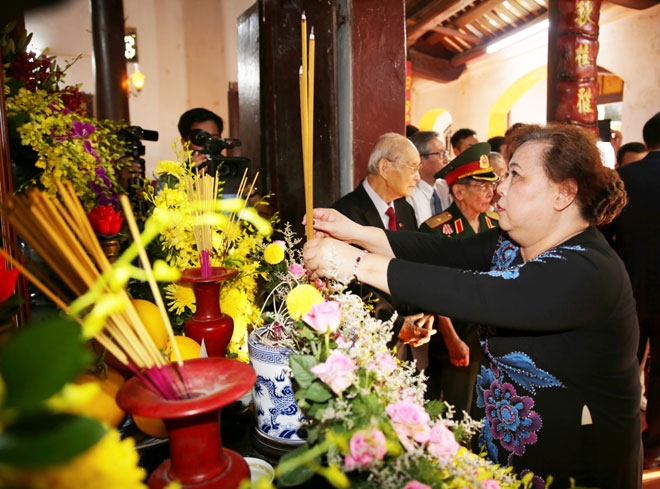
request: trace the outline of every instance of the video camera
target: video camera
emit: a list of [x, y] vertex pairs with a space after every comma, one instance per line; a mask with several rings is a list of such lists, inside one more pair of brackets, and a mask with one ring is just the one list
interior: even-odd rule
[[206, 169], [206, 173], [212, 176], [217, 175], [218, 179], [225, 182], [225, 189], [231, 193], [236, 192], [245, 171], [249, 166], [249, 159], [242, 157], [235, 157], [223, 155], [222, 152], [226, 149], [233, 149], [242, 145], [239, 139], [231, 138], [225, 139], [218, 137], [211, 136], [208, 132], [200, 129], [196, 129], [191, 132], [189, 139], [191, 144], [201, 148], [197, 152], [205, 156], [206, 161], [198, 166], [198, 170]]
[[240, 139], [233, 139], [231, 138], [225, 139], [211, 135], [206, 131], [199, 129], [193, 129], [191, 133], [189, 140], [191, 144], [203, 148], [198, 152], [204, 155], [207, 160], [225, 159], [227, 157], [220, 154], [226, 149], [233, 149], [242, 145]]
[[143, 163], [145, 161], [141, 158], [145, 153], [145, 148], [142, 142], [143, 140], [150, 141], [158, 141], [159, 135], [157, 131], [149, 130], [144, 129], [138, 126], [128, 126], [121, 129], [116, 133], [119, 140], [127, 143], [127, 152], [126, 156], [132, 157], [134, 161]]

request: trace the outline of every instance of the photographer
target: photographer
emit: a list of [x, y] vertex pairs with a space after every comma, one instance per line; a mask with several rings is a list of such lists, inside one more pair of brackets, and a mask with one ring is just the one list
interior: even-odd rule
[[[218, 178], [224, 181], [229, 192], [235, 191], [235, 184], [239, 182], [243, 173], [239, 167], [247, 164], [248, 160], [244, 158], [225, 156], [221, 154], [225, 149], [232, 149], [240, 145], [240, 141], [236, 139], [222, 139], [222, 134], [224, 127], [223, 119], [212, 111], [202, 108], [193, 108], [182, 114], [177, 125], [181, 138], [182, 145], [191, 151], [191, 158], [199, 172], [203, 169], [213, 175], [219, 170]], [[273, 211], [255, 186], [248, 198], [248, 204], [256, 208], [261, 216], [267, 219], [273, 216]], [[221, 164], [226, 165], [220, 169]]]
[[192, 154], [191, 158], [195, 163], [197, 167], [206, 162], [207, 158], [203, 151], [203, 147], [195, 144], [191, 139], [192, 135], [199, 131], [204, 131], [212, 138], [221, 138], [224, 127], [222, 118], [213, 112], [203, 108], [195, 108], [187, 111], [180, 117], [178, 124], [178, 130], [181, 136], [181, 142], [184, 147], [188, 144]]

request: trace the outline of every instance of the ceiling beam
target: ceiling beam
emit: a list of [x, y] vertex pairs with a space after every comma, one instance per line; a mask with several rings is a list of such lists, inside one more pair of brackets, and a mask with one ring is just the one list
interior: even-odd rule
[[478, 44], [482, 40], [473, 34], [469, 33], [464, 33], [458, 30], [439, 26], [434, 26], [436, 27], [431, 28], [432, 31], [443, 36], [453, 37], [457, 37], [469, 42], [473, 44]]
[[407, 20], [407, 31], [406, 35], [407, 41], [407, 47], [413, 44], [429, 30], [432, 30], [434, 27], [439, 26], [446, 20], [462, 10], [470, 6], [474, 0], [442, 0], [434, 2], [430, 2]]
[[445, 83], [457, 80], [466, 68], [465, 65], [459, 66], [454, 66], [448, 61], [442, 58], [435, 57], [421, 52], [414, 48], [408, 49], [408, 58], [411, 62], [412, 66], [413, 76], [429, 79], [441, 83]]

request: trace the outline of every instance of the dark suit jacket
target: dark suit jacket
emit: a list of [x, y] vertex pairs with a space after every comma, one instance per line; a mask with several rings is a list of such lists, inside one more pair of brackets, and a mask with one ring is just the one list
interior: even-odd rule
[[[332, 206], [334, 208], [352, 220], [362, 225], [378, 227], [378, 228], [385, 229], [381, 218], [375, 205], [369, 196], [361, 182], [356, 189], [336, 201]], [[405, 198], [401, 198], [394, 201], [394, 205], [398, 228], [404, 230], [417, 230], [416, 218], [412, 206], [406, 202]]]
[[[362, 225], [371, 226], [385, 229], [381, 218], [375, 205], [361, 183], [356, 189], [342, 197], [331, 206], [352, 220]], [[360, 283], [353, 291], [364, 299], [373, 301], [375, 306], [375, 315], [378, 319], [387, 320], [392, 316], [395, 310], [400, 314], [394, 324], [394, 338], [398, 334], [404, 322], [403, 317], [418, 312], [409, 306], [396, 302], [388, 295], [374, 288]], [[394, 200], [394, 205], [398, 228], [404, 230], [417, 230], [416, 218], [412, 206], [406, 202], [404, 198]]]
[[640, 320], [646, 319], [648, 315], [660, 313], [660, 149], [651, 152], [641, 160], [617, 169], [628, 193], [629, 202], [620, 215], [608, 226], [602, 230], [625, 264], [629, 274], [637, 304], [637, 310]]

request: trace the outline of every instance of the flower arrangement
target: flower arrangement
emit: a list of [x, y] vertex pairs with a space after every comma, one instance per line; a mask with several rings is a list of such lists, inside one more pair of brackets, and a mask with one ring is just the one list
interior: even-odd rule
[[[261, 261], [259, 254], [260, 247], [268, 240], [269, 233], [260, 232], [254, 225], [246, 222], [237, 226], [226, 220], [213, 228], [212, 242], [211, 265], [239, 269], [238, 275], [224, 284], [220, 293], [221, 310], [234, 319], [234, 332], [228, 348], [229, 355], [243, 362], [248, 362], [247, 337], [249, 327], [257, 322], [259, 315], [258, 298]], [[162, 184], [158, 191], [148, 187], [146, 199], [153, 207], [152, 214], [174, 211], [187, 211], [173, 214], [179, 217], [162, 230], [158, 240], [160, 248], [155, 254], [162, 254], [169, 265], [181, 271], [200, 266], [200, 256], [191, 222], [183, 216], [190, 215], [190, 203], [186, 191], [186, 180], [197, 176], [185, 153], [179, 153], [181, 161], [160, 161], [154, 173]], [[181, 330], [186, 319], [196, 312], [195, 296], [189, 284], [174, 282], [164, 286], [164, 295], [167, 301], [173, 328]], [[218, 197], [223, 197], [221, 188]]]
[[[305, 413], [308, 425], [307, 444], [283, 456], [274, 473], [282, 485], [299, 485], [318, 473], [338, 488], [352, 487], [389, 489], [474, 488], [480, 489], [519, 488], [523, 482], [508, 469], [495, 465], [467, 448], [471, 437], [478, 431], [479, 423], [467, 417], [461, 420], [454, 419], [453, 409], [443, 402], [424, 402], [425, 378], [415, 371], [414, 364], [398, 361], [388, 346], [393, 326], [391, 321], [382, 322], [372, 316], [360, 297], [348, 291], [346, 284], [339, 281], [308, 283], [298, 245], [300, 240], [286, 227], [283, 241], [271, 243], [264, 248], [263, 255], [270, 270], [270, 291], [263, 315], [269, 326], [265, 340], [293, 350], [289, 362], [297, 388], [296, 397], [299, 406]], [[266, 481], [260, 481], [260, 488], [270, 487]]]
[[81, 92], [79, 86], [64, 85], [66, 70], [70, 64], [63, 68], [58, 65], [55, 58], [45, 53], [39, 55], [27, 49], [31, 34], [17, 42], [9, 37], [14, 26], [10, 25], [4, 29], [2, 41], [3, 52], [6, 106], [12, 154], [15, 166], [15, 180], [19, 188], [36, 185], [44, 189], [52, 197], [56, 196], [56, 180], [70, 180], [74, 184], [77, 195], [88, 213], [95, 205], [109, 205], [118, 210], [117, 195], [125, 193], [118, 181], [118, 170], [131, 165], [125, 159], [127, 149], [118, 134], [121, 125], [112, 121], [93, 118], [88, 114], [86, 97]]

